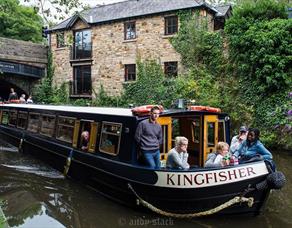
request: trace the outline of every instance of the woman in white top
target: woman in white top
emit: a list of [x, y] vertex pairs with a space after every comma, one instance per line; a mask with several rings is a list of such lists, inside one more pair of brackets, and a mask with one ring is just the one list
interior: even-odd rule
[[179, 136], [175, 138], [175, 147], [171, 149], [168, 153], [167, 161], [166, 162], [166, 166], [167, 168], [180, 169], [189, 169], [190, 167], [190, 165], [188, 163], [188, 154], [187, 150], [188, 144], [188, 138]]

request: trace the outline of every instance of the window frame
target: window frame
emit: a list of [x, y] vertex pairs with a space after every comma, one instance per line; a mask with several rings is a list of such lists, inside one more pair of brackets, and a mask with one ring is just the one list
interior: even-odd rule
[[[39, 133], [40, 127], [40, 118], [41, 114], [36, 112], [29, 112], [28, 115], [28, 117], [27, 130], [33, 133]], [[32, 115], [37, 115], [38, 117], [38, 122], [37, 126], [36, 131], [32, 130], [32, 128], [29, 128], [30, 124], [31, 117], [30, 119], [31, 114]]]
[[165, 26], [164, 27], [164, 35], [172, 35], [177, 33], [178, 31], [178, 16], [176, 15], [173, 15], [169, 16], [165, 16], [164, 18], [164, 22]]
[[65, 43], [65, 33], [63, 32], [59, 32], [57, 33], [56, 34], [56, 40], [57, 48], [62, 48], [66, 46]]
[[[165, 76], [169, 77], [170, 78], [177, 77], [178, 75], [178, 62], [176, 61], [167, 61], [169, 62], [164, 62], [164, 72]], [[168, 68], [173, 68], [175, 67], [171, 65], [174, 64], [175, 64], [176, 71], [169, 71]]]
[[[17, 128], [22, 129], [27, 129], [28, 123], [28, 116], [29, 116], [27, 111], [20, 111], [18, 112], [17, 121]], [[25, 120], [25, 126], [23, 127], [21, 127], [19, 123], [20, 119], [23, 120]], [[20, 118], [21, 115], [26, 115], [26, 118]]]
[[[98, 147], [100, 152], [114, 156], [117, 156], [119, 154], [120, 150], [121, 139], [122, 133], [123, 124], [121, 123], [116, 122], [112, 122], [102, 121], [100, 131], [100, 138]], [[117, 152], [118, 153], [112, 153], [108, 151], [106, 151], [101, 147], [102, 143], [103, 134], [106, 134], [116, 136], [118, 137]], [[110, 125], [119, 126], [120, 128], [120, 133], [115, 133], [103, 131], [106, 125]]]
[[[13, 126], [16, 127], [17, 125], [17, 117], [18, 113], [16, 109], [12, 109], [10, 110], [9, 111], [8, 120], [8, 124], [9, 126]], [[11, 117], [11, 114], [13, 113], [15, 118], [14, 121], [16, 122], [14, 124], [10, 122], [11, 120], [10, 121]]]
[[[57, 121], [56, 134], [56, 139], [61, 141], [64, 142], [71, 144], [73, 143], [74, 134], [75, 124], [76, 118], [72, 117], [64, 116], [61, 116], [61, 115], [57, 117]], [[59, 133], [60, 128], [61, 126], [72, 127], [73, 131], [72, 129], [72, 136], [71, 141], [67, 140], [63, 139], [65, 138], [60, 138]], [[72, 120], [74, 121], [72, 125], [72, 126], [65, 124], [60, 123], [60, 119], [63, 118], [61, 119], [67, 119]]]
[[[137, 77], [136, 70], [136, 64], [125, 64], [124, 67], [124, 78], [125, 82], [137, 81], [136, 80], [136, 75]], [[134, 67], [132, 70], [131, 67]], [[129, 69], [130, 67], [130, 71]]]
[[[124, 23], [124, 40], [132, 40], [137, 38], [136, 25], [136, 21], [129, 21]], [[130, 29], [130, 31], [127, 30]]]
[[[74, 66], [73, 69], [73, 81], [74, 95], [91, 95], [92, 93], [92, 70], [91, 65], [81, 65], [79, 66]], [[86, 68], [84, 67], [89, 67], [90, 69], [90, 87], [88, 89], [84, 89], [84, 74], [86, 74], [83, 68]], [[77, 77], [78, 77], [82, 78], [80, 83], [82, 83], [82, 89], [80, 92], [78, 89], [78, 82]], [[82, 75], [78, 76], [78, 68], [81, 74]], [[87, 90], [90, 92], [85, 92], [83, 91]]]
[[[4, 125], [8, 125], [9, 123], [9, 110], [7, 109], [3, 110], [2, 111], [1, 120], [1, 124]], [[6, 119], [5, 117], [6, 123], [3, 123], [5, 113], [4, 115], [5, 112], [6, 114]]]
[[[56, 129], [56, 115], [50, 114], [42, 114], [41, 117], [40, 125], [40, 129], [39, 131], [41, 135], [44, 135], [49, 137], [53, 137], [55, 133]], [[42, 132], [43, 126], [43, 117], [47, 117], [51, 118], [50, 117], [54, 118], [54, 122], [52, 132], [52, 134], [49, 134]]]

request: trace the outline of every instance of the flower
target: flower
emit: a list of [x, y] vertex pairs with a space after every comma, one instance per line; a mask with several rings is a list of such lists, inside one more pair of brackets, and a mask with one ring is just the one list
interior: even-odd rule
[[292, 110], [289, 110], [287, 113], [288, 116], [292, 116]]

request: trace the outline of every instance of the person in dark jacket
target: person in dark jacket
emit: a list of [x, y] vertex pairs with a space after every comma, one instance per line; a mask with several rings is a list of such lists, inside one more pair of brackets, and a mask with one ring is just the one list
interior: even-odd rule
[[17, 94], [14, 90], [14, 88], [9, 89], [11, 90], [11, 93], [9, 95], [8, 101], [15, 100], [19, 99], [18, 98], [18, 95]]
[[160, 110], [158, 106], [154, 106], [151, 110], [150, 112], [150, 116], [149, 118], [142, 121], [138, 124], [135, 135], [135, 139], [139, 146], [141, 150], [144, 160], [144, 161], [148, 167], [153, 168], [160, 168], [160, 146], [162, 143], [162, 129], [160, 125], [157, 121], [158, 118], [160, 113]]

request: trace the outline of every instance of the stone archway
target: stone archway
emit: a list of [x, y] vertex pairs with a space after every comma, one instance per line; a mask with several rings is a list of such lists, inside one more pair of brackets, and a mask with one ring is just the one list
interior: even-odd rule
[[3, 78], [0, 78], [0, 97], [1, 97], [3, 101], [8, 100], [9, 95], [10, 91], [10, 88], [14, 88], [15, 92], [18, 94], [18, 98], [21, 94], [26, 94], [26, 97], [30, 94], [28, 93], [22, 89], [22, 88], [17, 85], [7, 81], [3, 80]]

